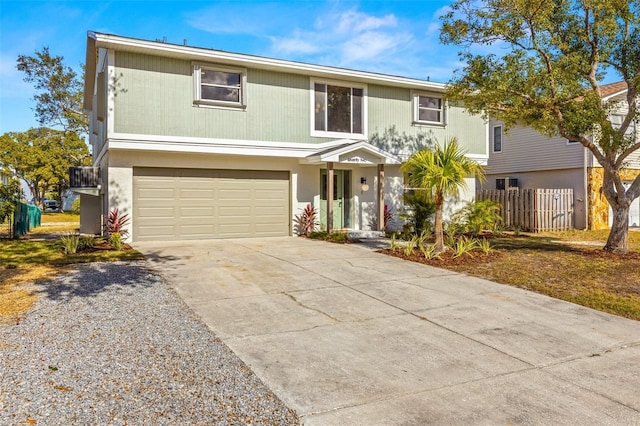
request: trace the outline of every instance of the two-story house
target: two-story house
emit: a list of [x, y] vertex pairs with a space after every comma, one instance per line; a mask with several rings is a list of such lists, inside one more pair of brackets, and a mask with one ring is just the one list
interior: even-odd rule
[[[611, 225], [610, 207], [602, 192], [603, 171], [590, 151], [577, 141], [572, 141], [559, 137], [547, 137], [528, 127], [516, 126], [505, 132], [504, 125], [500, 121], [490, 120], [490, 141], [489, 158], [487, 166], [487, 180], [482, 189], [529, 188], [551, 188], [555, 189], [572, 188], [574, 195], [574, 226], [579, 229], [604, 229]], [[613, 125], [621, 123], [628, 112], [625, 97], [627, 86], [623, 81], [602, 86], [603, 101], [615, 100], [619, 106], [610, 116]], [[624, 180], [629, 184], [640, 172], [640, 152], [636, 152], [629, 159], [626, 169], [622, 171]], [[637, 198], [631, 205], [629, 222], [630, 226], [640, 226], [640, 203]], [[629, 131], [634, 133], [640, 130], [632, 126]]]
[[[275, 59], [91, 32], [87, 39], [84, 108], [90, 119], [90, 141], [93, 151], [94, 169], [87, 180], [75, 186], [81, 194], [81, 232], [100, 233], [102, 217], [115, 207], [131, 216], [130, 237], [132, 241], [293, 235], [295, 217], [309, 202], [319, 211], [323, 229], [366, 230], [379, 227], [385, 203], [396, 210], [401, 206], [404, 181], [399, 167], [403, 159], [417, 149], [455, 136], [471, 158], [486, 164], [488, 144], [488, 126], [481, 117], [469, 115], [463, 108], [444, 99], [445, 84], [415, 79]], [[470, 177], [467, 199], [473, 197], [476, 182]]]

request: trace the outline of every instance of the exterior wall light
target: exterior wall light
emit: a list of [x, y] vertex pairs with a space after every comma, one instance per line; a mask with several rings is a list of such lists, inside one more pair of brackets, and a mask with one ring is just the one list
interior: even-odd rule
[[363, 193], [369, 190], [369, 186], [365, 177], [361, 177], [360, 182], [361, 180], [361, 192]]

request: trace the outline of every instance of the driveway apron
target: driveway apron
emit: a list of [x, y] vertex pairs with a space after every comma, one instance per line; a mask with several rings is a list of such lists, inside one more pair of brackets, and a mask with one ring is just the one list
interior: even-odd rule
[[358, 245], [341, 245], [301, 238], [275, 238], [143, 243], [134, 244], [206, 324], [291, 408], [295, 410], [306, 425], [459, 424], [640, 424], [640, 322], [617, 317], [515, 288], [379, 254]]

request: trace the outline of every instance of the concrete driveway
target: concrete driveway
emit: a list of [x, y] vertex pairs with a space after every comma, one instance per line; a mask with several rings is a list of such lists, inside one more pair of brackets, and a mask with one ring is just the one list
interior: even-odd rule
[[640, 424], [640, 322], [624, 319], [514, 288], [378, 254], [358, 245], [339, 245], [300, 238], [271, 238], [135, 244], [200, 317], [308, 425], [454, 424]]

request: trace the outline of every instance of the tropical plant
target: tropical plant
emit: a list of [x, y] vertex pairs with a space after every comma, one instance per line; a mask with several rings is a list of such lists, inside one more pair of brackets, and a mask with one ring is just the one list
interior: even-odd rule
[[437, 259], [441, 259], [441, 255], [439, 251], [437, 250], [437, 246], [435, 243], [430, 245], [421, 247], [421, 251], [426, 260], [430, 260]]
[[113, 233], [118, 233], [122, 239], [128, 235], [128, 231], [125, 227], [129, 222], [129, 218], [127, 213], [122, 214], [118, 208], [113, 208], [105, 218], [105, 229], [107, 236], [111, 236]]
[[319, 224], [317, 217], [317, 210], [309, 202], [303, 210], [301, 214], [295, 216], [295, 229], [298, 236], [303, 235], [308, 236], [315, 231]]
[[424, 231], [431, 233], [433, 225], [431, 219], [433, 218], [435, 211], [435, 204], [430, 200], [429, 200], [424, 191], [414, 191], [413, 193], [407, 192], [403, 196], [405, 207], [401, 216], [409, 225], [412, 229], [414, 233], [419, 234]]
[[500, 222], [502, 219], [500, 212], [501, 208], [499, 203], [491, 200], [485, 200], [479, 201], [468, 202], [463, 208], [458, 211], [455, 215], [465, 227], [465, 231], [479, 236], [484, 230], [489, 230], [494, 228], [496, 223]]
[[456, 241], [453, 247], [454, 253], [453, 257], [455, 258], [466, 254], [467, 255], [471, 256], [473, 250], [477, 248], [478, 242], [476, 239], [465, 236], [460, 236]]
[[[455, 0], [442, 18], [441, 42], [462, 47], [461, 58], [465, 68], [455, 73], [447, 92], [447, 98], [463, 103], [470, 112], [484, 115], [502, 121], [507, 129], [516, 125], [528, 126], [542, 134], [579, 142], [588, 150], [602, 167], [604, 175], [602, 191], [613, 211], [613, 222], [604, 250], [624, 252], [628, 250], [628, 222], [630, 205], [640, 194], [640, 174], [627, 189], [623, 183], [627, 164], [640, 148], [637, 129], [640, 118], [639, 98], [640, 88], [640, 5], [637, 0], [621, 1], [537, 0]], [[624, 105], [615, 97], [602, 90], [604, 83], [613, 80], [622, 81], [626, 87]], [[622, 123], [612, 123], [609, 116], [624, 109]], [[480, 47], [488, 45], [500, 47], [489, 51]]]
[[395, 251], [398, 246], [396, 238], [397, 233], [393, 233], [390, 240], [390, 247], [389, 247], [391, 251]]
[[384, 216], [384, 228], [385, 230], [389, 228], [395, 221], [395, 213], [394, 213], [392, 208], [385, 204], [384, 207], [383, 218]]
[[466, 187], [465, 178], [473, 176], [482, 181], [484, 180], [484, 170], [481, 165], [467, 157], [465, 152], [458, 147], [457, 139], [452, 138], [442, 146], [437, 143], [433, 151], [427, 149], [419, 151], [411, 156], [400, 168], [408, 175], [409, 185], [424, 192], [429, 199], [433, 199], [435, 206], [435, 236], [438, 252], [445, 251], [443, 225], [443, 205], [447, 196], [457, 196], [462, 188]]
[[407, 257], [413, 254], [418, 243], [418, 236], [415, 236], [407, 242], [404, 248], [404, 253]]
[[75, 232], [68, 232], [60, 236], [60, 242], [65, 254], [75, 254], [79, 248], [80, 240], [80, 235]]
[[493, 250], [489, 241], [487, 238], [483, 238], [478, 241], [477, 246], [483, 254], [487, 255], [491, 253]]
[[118, 232], [114, 232], [109, 234], [109, 242], [112, 248], [118, 251], [122, 251], [122, 235]]
[[89, 235], [81, 235], [79, 241], [78, 246], [78, 250], [82, 250], [87, 249], [94, 247], [96, 243], [96, 239], [95, 236]]

